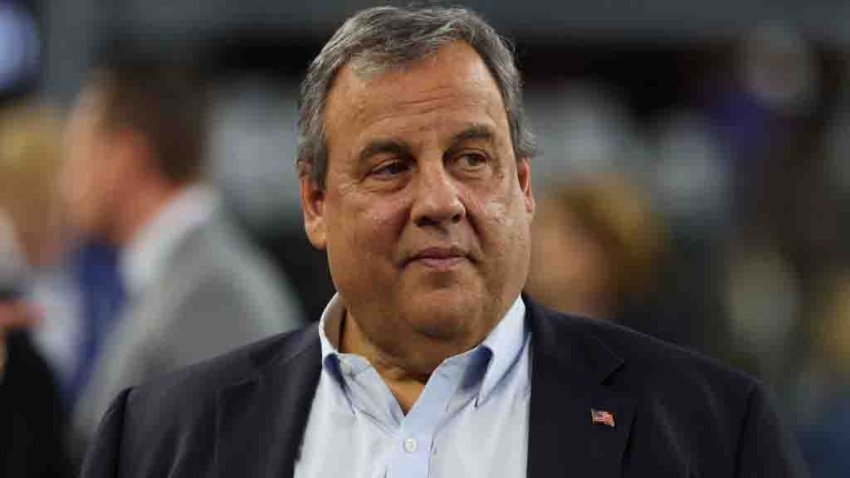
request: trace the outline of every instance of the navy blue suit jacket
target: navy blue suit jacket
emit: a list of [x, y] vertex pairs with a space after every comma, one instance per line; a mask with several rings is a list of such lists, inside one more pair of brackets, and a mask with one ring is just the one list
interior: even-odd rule
[[[764, 388], [755, 379], [701, 356], [607, 322], [580, 319], [549, 311], [526, 298], [527, 316], [532, 332], [532, 377], [527, 471], [529, 477], [769, 477], [804, 476], [795, 446], [786, 435]], [[83, 470], [82, 477], [291, 477], [320, 373], [320, 347], [315, 324], [301, 331], [273, 337], [120, 394], [107, 412]], [[613, 415], [615, 427], [593, 422], [591, 409], [608, 411]], [[330, 459], [345, 450], [327, 450]]]

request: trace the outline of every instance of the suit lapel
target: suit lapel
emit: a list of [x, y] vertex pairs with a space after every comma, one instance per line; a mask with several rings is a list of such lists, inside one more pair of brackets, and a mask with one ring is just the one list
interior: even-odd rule
[[[573, 319], [555, 317], [526, 297], [533, 340], [532, 380], [527, 468], [529, 477], [578, 476], [612, 477], [621, 475], [623, 455], [627, 445], [634, 416], [634, 399], [607, 386], [606, 382], [624, 363], [598, 339], [576, 325]], [[294, 467], [321, 369], [321, 353], [316, 327], [312, 326], [292, 337], [293, 344], [252, 378], [223, 388], [218, 397], [215, 461], [218, 476], [293, 476]], [[613, 417], [615, 427], [592, 422], [591, 409], [609, 412]]]
[[224, 388], [219, 393], [217, 415], [217, 437], [215, 453], [216, 467], [219, 476], [292, 476], [296, 459], [320, 373], [320, 347], [315, 324], [298, 333], [297, 343], [262, 369], [256, 377]]
[[[598, 339], [577, 327], [573, 319], [556, 317], [526, 298], [532, 333], [533, 347], [528, 454], [528, 477], [579, 476], [610, 477], [621, 476], [622, 461], [634, 416], [634, 399], [606, 386], [605, 381], [622, 366], [623, 362]], [[591, 409], [611, 413], [615, 426], [593, 422]]]

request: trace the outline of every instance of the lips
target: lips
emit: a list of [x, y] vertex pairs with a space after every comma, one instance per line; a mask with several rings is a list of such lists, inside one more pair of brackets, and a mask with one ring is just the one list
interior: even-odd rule
[[436, 269], [447, 269], [459, 264], [469, 258], [465, 251], [457, 247], [430, 247], [418, 251], [408, 259], [407, 264], [417, 264]]

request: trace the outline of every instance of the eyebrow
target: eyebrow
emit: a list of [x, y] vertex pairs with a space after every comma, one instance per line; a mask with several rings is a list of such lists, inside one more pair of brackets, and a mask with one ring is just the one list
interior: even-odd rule
[[[405, 157], [409, 157], [413, 156], [413, 152], [410, 146], [403, 142], [392, 139], [379, 139], [369, 143], [362, 149], [358, 155], [360, 162], [364, 162], [375, 155], [384, 154], [390, 154]], [[454, 146], [464, 141], [473, 140], [483, 140], [492, 142], [496, 136], [491, 127], [481, 124], [473, 124], [453, 136], [450, 143]]]
[[495, 137], [494, 131], [488, 126], [481, 124], [473, 124], [462, 131], [456, 134], [452, 137], [451, 144], [455, 144], [469, 140], [483, 140], [492, 142]]
[[360, 161], [363, 162], [367, 160], [371, 157], [380, 154], [393, 154], [399, 156], [408, 157], [412, 156], [412, 150], [407, 144], [394, 140], [389, 139], [387, 140], [376, 140], [369, 143], [362, 149], [358, 156]]

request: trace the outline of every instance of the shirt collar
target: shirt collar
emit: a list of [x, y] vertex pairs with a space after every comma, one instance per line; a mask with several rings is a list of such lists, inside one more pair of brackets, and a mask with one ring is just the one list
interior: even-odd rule
[[525, 321], [525, 314], [526, 308], [522, 298], [518, 297], [500, 322], [487, 337], [481, 345], [492, 353], [485, 372], [476, 405], [480, 404], [490, 396], [511, 367], [519, 358], [528, 334], [528, 330]]
[[[519, 296], [502, 319], [481, 344], [474, 348], [472, 352], [486, 351], [487, 358], [486, 365], [480, 368], [483, 372], [480, 389], [476, 398], [476, 407], [486, 401], [512, 366], [519, 358], [528, 334], [528, 329], [525, 323], [525, 304]], [[319, 330], [323, 369], [335, 379], [339, 385], [343, 385], [339, 367], [338, 355], [341, 355], [338, 349], [341, 324], [345, 309], [344, 303], [338, 293], [333, 296], [324, 310], [320, 319]], [[475, 367], [477, 361], [472, 361], [466, 366]]]
[[194, 185], [186, 188], [164, 206], [158, 214], [141, 229], [122, 252], [120, 260], [120, 269], [130, 297], [135, 297], [144, 292], [148, 285], [153, 282], [166, 266], [171, 254], [190, 232], [209, 220], [219, 205], [220, 201], [217, 195], [206, 186]]

